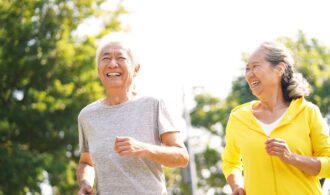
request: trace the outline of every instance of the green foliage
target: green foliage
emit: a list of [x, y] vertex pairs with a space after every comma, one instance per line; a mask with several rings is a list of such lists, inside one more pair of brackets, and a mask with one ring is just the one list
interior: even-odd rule
[[[205, 151], [196, 155], [196, 167], [198, 171], [198, 178], [202, 178], [199, 182], [199, 188], [205, 188], [206, 192], [210, 186], [213, 188], [217, 188], [219, 189], [220, 187], [225, 185], [225, 179], [220, 168], [220, 163], [219, 158], [220, 160], [220, 155], [219, 151], [216, 150], [209, 147], [207, 147]], [[210, 176], [206, 176], [202, 174], [202, 170], [203, 171], [209, 172]]]
[[[296, 39], [292, 39], [285, 37], [279, 38], [278, 41], [282, 42], [291, 50], [296, 61], [296, 69], [300, 72], [307, 78], [313, 89], [313, 92], [308, 99], [318, 105], [323, 115], [329, 118], [330, 114], [330, 49], [322, 44], [316, 39], [307, 39], [303, 33], [299, 32]], [[240, 76], [233, 81], [232, 88], [230, 93], [225, 100], [221, 100], [208, 94], [199, 94], [195, 96], [196, 105], [190, 114], [191, 114], [192, 125], [196, 127], [202, 127], [221, 138], [223, 144], [224, 142], [224, 135], [217, 132], [215, 127], [220, 123], [222, 127], [225, 127], [231, 110], [238, 105], [255, 99], [250, 90], [248, 85], [243, 76]], [[218, 150], [213, 150], [208, 148], [203, 152], [196, 155], [197, 173], [199, 177], [199, 188], [216, 188], [223, 187], [225, 183], [225, 179], [221, 171], [217, 171], [221, 163], [221, 159], [220, 156], [222, 148]], [[204, 169], [209, 170], [213, 170], [210, 176], [205, 179], [201, 173]], [[243, 61], [247, 59], [247, 54], [244, 52]]]
[[182, 184], [182, 179], [179, 168], [172, 168], [164, 167], [164, 171], [166, 182], [166, 187], [169, 194], [177, 195], [186, 194], [185, 191], [184, 184]]
[[223, 113], [223, 107], [220, 102], [218, 98], [212, 97], [211, 95], [207, 94], [200, 94], [196, 96], [195, 95], [196, 107], [192, 110], [191, 115], [191, 122], [193, 126], [198, 127], [204, 127], [208, 129], [213, 133], [216, 134], [218, 133], [216, 129], [217, 128], [214, 128], [213, 124], [215, 124], [223, 118], [224, 118]]
[[[96, 15], [104, 16], [109, 15], [102, 11], [99, 7], [103, 0], [76, 0], [34, 1], [2, 0], [0, 4], [0, 136], [0, 194], [25, 194], [29, 192], [36, 194], [40, 193], [39, 185], [43, 178], [43, 171], [48, 171], [51, 184], [58, 194], [73, 194], [77, 188], [75, 173], [77, 163], [78, 151], [77, 147], [78, 143], [76, 121], [77, 116], [82, 107], [101, 96], [103, 92], [97, 77], [97, 73], [94, 62], [95, 46], [96, 37], [75, 37], [73, 33], [84, 19]], [[110, 13], [112, 17], [104, 26], [107, 32], [115, 31], [120, 29], [120, 24], [117, 17], [125, 11], [120, 7], [120, 9]]]

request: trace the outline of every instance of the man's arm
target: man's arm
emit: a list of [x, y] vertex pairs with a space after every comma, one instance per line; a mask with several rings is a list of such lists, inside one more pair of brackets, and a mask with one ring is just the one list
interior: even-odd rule
[[182, 140], [179, 136], [177, 132], [168, 132], [161, 135], [161, 140], [164, 145], [162, 146], [154, 145], [138, 141], [133, 138], [129, 137], [117, 137], [115, 144], [115, 150], [119, 155], [124, 156], [140, 157], [144, 157], [158, 163], [168, 167], [184, 167], [188, 164], [189, 156], [186, 148]]
[[77, 170], [77, 177], [80, 188], [78, 195], [92, 194], [93, 185], [95, 176], [95, 173], [92, 161], [89, 153], [87, 152], [85, 152], [80, 154], [80, 159], [79, 164]]

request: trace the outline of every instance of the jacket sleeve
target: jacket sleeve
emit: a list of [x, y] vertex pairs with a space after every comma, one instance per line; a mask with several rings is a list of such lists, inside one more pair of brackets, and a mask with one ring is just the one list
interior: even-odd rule
[[222, 170], [225, 176], [227, 179], [229, 175], [234, 174], [242, 174], [242, 167], [241, 154], [239, 149], [235, 142], [234, 133], [236, 132], [234, 132], [237, 127], [237, 122], [231, 113], [226, 129], [226, 138], [225, 136], [226, 141], [226, 145], [224, 150], [222, 154], [222, 161], [223, 159], [222, 166]]
[[313, 108], [310, 114], [311, 139], [313, 148], [313, 156], [317, 156], [321, 163], [321, 169], [318, 175], [320, 177], [326, 178], [330, 178], [330, 145], [329, 128], [322, 116], [318, 107], [314, 105], [313, 104]]

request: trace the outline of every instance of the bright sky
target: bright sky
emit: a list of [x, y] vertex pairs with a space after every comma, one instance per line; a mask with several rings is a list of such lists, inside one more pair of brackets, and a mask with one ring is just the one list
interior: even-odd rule
[[267, 40], [273, 40], [281, 36], [287, 36], [295, 38], [300, 28], [309, 38], [316, 38], [330, 46], [330, 29], [329, 25], [330, 15], [330, 1], [324, 0], [275, 0], [271, 1], [261, 0], [233, 0], [227, 1], [213, 0], [124, 0], [124, 6], [131, 13], [122, 19], [137, 41], [142, 67], [142, 71], [139, 79], [142, 85], [141, 89], [163, 95], [178, 95], [183, 87], [190, 89], [194, 86], [203, 86], [214, 95], [224, 98], [229, 93], [232, 80], [241, 73], [241, 68], [245, 66], [241, 60], [241, 52], [250, 52], [261, 42]]
[[[142, 92], [162, 96], [175, 107], [182, 99], [182, 87], [190, 97], [193, 86], [204, 86], [206, 90], [216, 96], [223, 98], [229, 93], [233, 79], [237, 76], [241, 75], [244, 64], [241, 60], [242, 52], [251, 52], [260, 43], [267, 40], [273, 40], [281, 36], [296, 37], [298, 30], [302, 30], [308, 38], [316, 38], [330, 47], [330, 29], [329, 25], [330, 15], [330, 1], [325, 0], [216, 0], [123, 0], [124, 8], [130, 12], [120, 19], [135, 40], [139, 49], [138, 53], [141, 63], [141, 72], [138, 79], [139, 83], [138, 88]], [[118, 4], [109, 0], [105, 7], [114, 7]]]

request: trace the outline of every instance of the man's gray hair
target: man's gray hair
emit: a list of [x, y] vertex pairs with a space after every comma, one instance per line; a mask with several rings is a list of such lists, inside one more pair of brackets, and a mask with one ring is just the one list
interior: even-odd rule
[[104, 36], [99, 40], [97, 42], [97, 48], [95, 58], [97, 66], [99, 64], [100, 56], [102, 52], [105, 47], [112, 43], [117, 43], [121, 45], [127, 52], [133, 65], [135, 66], [137, 63], [137, 59], [133, 52], [134, 48], [133, 44], [134, 42], [130, 36], [127, 35], [129, 34], [118, 32], [113, 32]]

